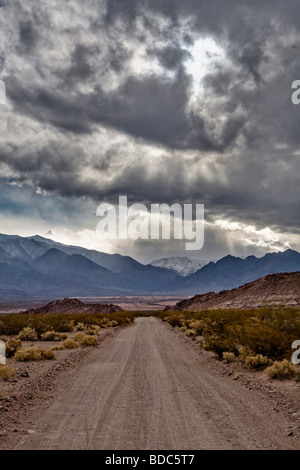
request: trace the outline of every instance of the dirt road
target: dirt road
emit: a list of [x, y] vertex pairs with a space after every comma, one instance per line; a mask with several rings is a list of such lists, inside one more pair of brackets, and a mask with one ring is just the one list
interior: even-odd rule
[[21, 438], [14, 449], [137, 449], [159, 450], [164, 449], [286, 449], [295, 447], [295, 440], [287, 436], [286, 428], [287, 422], [284, 414], [273, 410], [270, 404], [254, 391], [248, 390], [230, 378], [217, 375], [208, 364], [200, 360], [198, 350], [187, 343], [184, 335], [173, 333], [169, 326], [154, 318], [138, 318], [133, 326], [120, 330], [114, 337], [106, 339], [100, 348], [93, 351], [71, 381], [65, 385], [59, 398], [47, 408], [41, 410], [30, 418], [32, 423], [30, 433]]

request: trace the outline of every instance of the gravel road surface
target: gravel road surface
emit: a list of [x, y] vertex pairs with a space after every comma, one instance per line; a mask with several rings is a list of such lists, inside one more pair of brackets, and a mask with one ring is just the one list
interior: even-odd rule
[[122, 329], [113, 336], [104, 340], [100, 348], [95, 349], [64, 386], [56, 400], [47, 407], [36, 411], [31, 418], [33, 424], [28, 434], [21, 437], [14, 449], [103, 449], [107, 450], [130, 449], [172, 450], [177, 449], [293, 449], [296, 443], [288, 437], [286, 430], [288, 424], [283, 413], [274, 411], [271, 405], [257, 393], [242, 386], [228, 377], [222, 377], [212, 368], [211, 364], [199, 359], [199, 352], [183, 335], [174, 333], [168, 325], [153, 317], [137, 319], [132, 326]]

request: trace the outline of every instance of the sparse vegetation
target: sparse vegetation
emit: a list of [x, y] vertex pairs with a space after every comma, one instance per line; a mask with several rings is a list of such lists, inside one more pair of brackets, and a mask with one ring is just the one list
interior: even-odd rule
[[260, 355], [262, 354], [258, 354], [254, 356], [249, 356], [245, 358], [245, 365], [250, 369], [262, 369], [272, 365], [272, 360], [265, 356]]
[[224, 361], [228, 363], [233, 362], [236, 360], [236, 357], [234, 353], [232, 352], [223, 352], [222, 357]]
[[28, 361], [51, 360], [55, 360], [55, 354], [52, 350], [48, 349], [38, 348], [31, 346], [30, 347], [23, 349], [18, 350], [14, 357], [17, 361], [23, 361], [21, 362]]
[[10, 379], [14, 376], [16, 372], [14, 368], [8, 365], [0, 365], [0, 377], [5, 381], [11, 380]]
[[86, 327], [86, 325], [84, 323], [80, 322], [78, 322], [75, 326], [75, 330], [84, 332], [84, 331]]
[[26, 326], [19, 332], [18, 337], [20, 340], [25, 341], [37, 341], [38, 339], [38, 335], [35, 329], [29, 326]]
[[247, 357], [251, 357], [255, 356], [255, 354], [249, 347], [245, 346], [242, 346], [238, 347], [238, 356], [240, 360], [244, 362], [245, 361]]
[[[62, 313], [56, 314], [10, 314], [1, 316], [0, 327], [0, 335], [17, 336], [20, 332], [26, 328], [30, 328], [36, 332], [38, 340], [47, 332], [52, 331], [60, 333], [69, 333], [75, 330], [80, 331], [84, 331], [90, 334], [97, 334], [99, 328], [104, 328], [124, 325], [133, 322], [136, 316], [141, 315], [136, 312], [115, 312], [110, 314], [105, 313], [89, 313], [67, 314]], [[22, 339], [26, 341], [31, 339]]]
[[94, 336], [88, 335], [86, 335], [81, 339], [80, 344], [83, 347], [97, 346], [98, 345], [98, 341], [96, 337]]
[[6, 342], [6, 356], [9, 357], [13, 357], [18, 350], [21, 349], [22, 345], [22, 341], [21, 340], [16, 338], [12, 338]]
[[295, 377], [297, 373], [297, 369], [296, 365], [286, 359], [282, 360], [284, 361], [275, 361], [273, 365], [272, 365], [266, 369], [266, 372], [270, 379], [277, 379], [282, 380], [286, 379], [293, 378]]
[[62, 342], [58, 345], [53, 347], [52, 350], [55, 351], [55, 350], [74, 349], [78, 348], [79, 345], [77, 341], [75, 341], [72, 339], [66, 339], [66, 340]]
[[192, 329], [193, 328], [189, 328], [185, 330], [185, 332], [186, 336], [195, 337], [197, 334], [196, 330]]
[[114, 327], [119, 326], [119, 325], [118, 321], [114, 320], [112, 320], [108, 322], [108, 327]]
[[66, 333], [60, 333], [53, 330], [52, 331], [48, 331], [43, 334], [42, 333], [41, 340], [46, 341], [60, 341], [65, 340], [68, 338], [68, 334]]
[[[88, 325], [80, 322], [75, 325], [75, 328], [78, 332], [83, 333], [90, 335], [98, 335], [99, 332], [101, 328], [102, 327], [96, 324], [92, 325]], [[107, 321], [107, 326], [109, 323], [109, 321]], [[116, 322], [117, 325], [120, 323]], [[115, 324], [114, 326], [116, 326]]]
[[41, 349], [41, 353], [42, 359], [49, 360], [55, 360], [56, 358], [55, 353], [50, 349]]
[[171, 312], [161, 312], [159, 316], [163, 321], [167, 321], [172, 327], [180, 328], [188, 336], [200, 336], [199, 343], [203, 349], [215, 352], [219, 357], [230, 363], [235, 357], [251, 369], [265, 369], [271, 378], [280, 375], [282, 368], [282, 374], [292, 377], [296, 366], [290, 362], [293, 351], [291, 347], [294, 340], [300, 337], [300, 308], [268, 308], [257, 309], [221, 309], [196, 312], [185, 312], [181, 311]]
[[99, 325], [88, 325], [85, 330], [85, 333], [88, 335], [98, 335], [100, 330], [101, 329]]
[[81, 332], [76, 333], [73, 338], [76, 342], [80, 342], [86, 335], [87, 334], [83, 331], [79, 331]]

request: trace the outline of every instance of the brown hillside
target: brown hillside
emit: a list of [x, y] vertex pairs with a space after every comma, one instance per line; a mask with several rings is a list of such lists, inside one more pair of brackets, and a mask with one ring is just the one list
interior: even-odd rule
[[194, 311], [217, 308], [256, 308], [266, 306], [278, 306], [282, 305], [291, 306], [300, 306], [300, 271], [293, 273], [281, 273], [268, 275], [250, 283], [245, 284], [240, 287], [230, 290], [225, 290], [218, 293], [211, 292], [201, 295], [197, 295], [190, 299], [183, 300], [177, 303], [174, 307], [165, 309], [165, 311], [170, 310], [185, 310]]
[[52, 314], [61, 313], [111, 313], [119, 311], [123, 311], [123, 309], [117, 305], [111, 304], [102, 304], [98, 303], [90, 304], [85, 303], [77, 299], [72, 299], [66, 298], [62, 300], [58, 300], [51, 302], [44, 306], [37, 308], [21, 312], [21, 313], [25, 314], [29, 314], [33, 313], [37, 314], [41, 314], [54, 313]]

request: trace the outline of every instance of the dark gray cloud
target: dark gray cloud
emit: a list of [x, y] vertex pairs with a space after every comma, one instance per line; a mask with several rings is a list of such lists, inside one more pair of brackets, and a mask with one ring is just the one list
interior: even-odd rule
[[20, 40], [20, 44], [22, 51], [22, 52], [31, 53], [33, 50], [35, 46], [37, 39], [34, 27], [32, 21], [28, 20], [26, 21], [21, 21], [20, 24], [19, 28]]
[[[163, 144], [170, 148], [208, 150], [221, 150], [224, 145], [229, 145], [237, 133], [228, 133], [224, 128], [225, 140], [218, 141], [206, 128], [204, 118], [198, 113], [186, 111], [189, 94], [190, 78], [180, 70], [174, 79], [164, 79], [154, 75], [141, 78], [130, 75], [120, 86], [117, 91], [105, 92], [99, 84], [89, 96], [78, 93], [74, 96], [62, 90], [51, 91], [40, 87], [35, 89], [17, 83], [9, 90], [10, 98], [14, 101], [16, 110], [38, 120], [75, 133], [80, 133], [92, 132], [94, 124], [101, 124], [123, 131], [129, 135], [155, 143]], [[72, 67], [68, 73], [67, 78], [74, 77]], [[80, 70], [89, 72], [88, 68], [78, 66]], [[226, 127], [230, 126], [230, 120]]]
[[142, 4], [143, 0], [141, 2], [138, 0], [124, 0], [121, 2], [118, 0], [108, 0], [107, 3], [107, 8], [105, 16], [105, 21], [109, 24], [119, 18], [124, 19], [128, 21], [135, 21], [139, 7], [139, 3]]
[[[127, 194], [132, 201], [154, 202], [197, 201], [206, 203], [208, 220], [221, 217], [298, 233], [299, 219], [299, 108], [291, 104], [291, 82], [300, 78], [299, 35], [300, 4], [296, 0], [253, 2], [237, 0], [184, 1], [172, 0], [128, 0], [86, 1], [84, 8], [79, 0], [72, 0], [64, 4], [55, 0], [46, 9], [40, 1], [1, 2], [3, 17], [0, 21], [0, 78], [6, 81], [9, 106], [1, 116], [6, 122], [8, 132], [1, 135], [0, 144], [1, 175], [10, 183], [25, 184], [36, 190], [68, 199], [87, 198], [97, 202], [101, 199], [116, 200], [119, 194]], [[206, 56], [193, 57], [194, 47], [201, 38], [211, 38], [223, 52], [222, 56], [206, 50]], [[189, 66], [193, 59], [197, 61], [192, 72]], [[203, 65], [208, 56], [211, 60], [206, 69]]]
[[91, 78], [94, 74], [94, 68], [90, 63], [89, 59], [94, 56], [99, 52], [99, 48], [95, 46], [91, 47], [88, 47], [82, 44], [76, 44], [74, 49], [71, 55], [71, 65], [64, 76], [69, 83], [77, 84], [79, 82], [83, 82]]
[[[265, 7], [261, 9], [257, 19], [254, 14], [254, 8], [232, 2], [232, 8], [230, 16], [221, 2], [206, 2], [197, 7], [195, 2], [188, 2], [183, 8], [181, 4], [165, 2], [139, 3], [128, 1], [125, 6], [119, 2], [107, 2], [105, 34], [95, 43], [97, 31], [94, 26], [93, 45], [71, 41], [70, 54], [59, 66], [52, 61], [43, 84], [34, 80], [29, 83], [21, 76], [10, 81], [9, 94], [17, 111], [53, 125], [74, 132], [91, 132], [95, 123], [121, 130], [132, 136], [173, 148], [223, 151], [235, 142], [240, 134], [249, 137], [249, 126], [258, 110], [254, 107], [261, 98], [261, 84], [270, 86], [262, 76], [262, 65], [274, 62], [265, 50], [268, 40], [274, 39], [279, 32], [271, 26], [273, 17], [267, 17]], [[172, 26], [167, 28], [170, 39], [174, 41], [169, 30], [174, 30], [174, 35], [178, 35], [178, 17], [191, 15], [194, 31], [214, 35], [226, 48], [228, 55], [237, 67], [237, 71], [229, 67], [230, 89], [221, 82], [229, 71], [221, 63], [216, 73], [211, 73], [212, 91], [221, 94], [219, 90], [224, 89], [228, 110], [225, 122], [221, 125], [212, 115], [208, 125], [201, 103], [190, 111], [188, 105], [191, 93], [191, 80], [182, 66], [191, 53], [178, 43], [171, 42], [163, 47], [153, 46], [155, 37], [148, 48], [148, 54], [156, 57], [164, 69], [176, 70], [176, 75], [171, 78], [156, 74], [133, 75], [126, 68], [128, 61], [132, 56], [123, 44], [139, 35], [134, 28], [134, 22], [143, 15], [143, 19], [148, 18], [148, 23], [153, 25], [149, 18], [153, 9], [157, 9], [166, 16], [166, 10]], [[29, 19], [20, 22], [20, 46], [30, 51], [35, 46], [37, 33]], [[107, 91], [103, 86], [107, 79], [106, 70], [114, 70], [121, 75], [124, 69], [127, 73], [112, 90]], [[123, 25], [120, 34], [126, 37], [121, 41], [117, 34], [112, 34], [113, 24], [120, 18], [132, 26], [131, 37], [127, 28]], [[247, 110], [243, 117], [231, 116], [231, 111], [238, 106]], [[80, 88], [87, 80], [93, 84], [89, 93], [82, 92]], [[245, 90], [244, 83], [252, 79], [255, 89]], [[36, 64], [37, 70], [32, 70], [35, 75], [43, 70], [41, 64]], [[178, 12], [175, 16], [170, 13], [170, 9]], [[153, 29], [149, 26], [150, 35]], [[213, 22], [213, 13], [216, 18]]]

